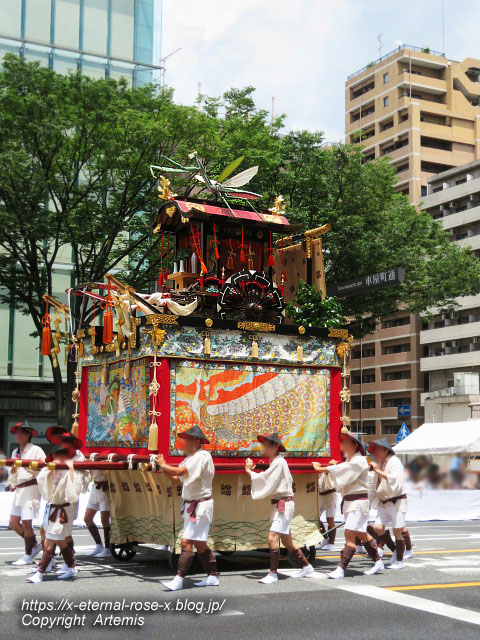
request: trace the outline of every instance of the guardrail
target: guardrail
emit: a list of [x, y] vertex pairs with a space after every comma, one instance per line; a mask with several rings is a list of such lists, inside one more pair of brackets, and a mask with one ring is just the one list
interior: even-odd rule
[[375, 60], [371, 62], [359, 70], [347, 76], [347, 80], [348, 80], [359, 75], [368, 69], [385, 60], [394, 54], [406, 49], [419, 52], [428, 54], [439, 57], [446, 57], [444, 53], [432, 50], [427, 47], [423, 48], [405, 44], [400, 46], [386, 54]]

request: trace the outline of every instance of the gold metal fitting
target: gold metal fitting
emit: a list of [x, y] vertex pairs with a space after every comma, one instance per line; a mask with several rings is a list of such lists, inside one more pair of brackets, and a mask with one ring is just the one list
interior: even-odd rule
[[300, 326], [299, 325], [298, 330], [299, 335], [304, 335], [306, 332], [306, 330], [304, 326]]
[[47, 463], [47, 469], [51, 471], [54, 470], [55, 470], [56, 466], [55, 462], [53, 461]]
[[38, 461], [34, 460], [36, 461], [31, 461], [29, 464], [29, 468], [32, 469], [38, 469]]
[[211, 328], [213, 325], [213, 320], [210, 318], [206, 318], [205, 321], [205, 325], [207, 328]]
[[18, 467], [22, 467], [22, 460], [15, 460], [14, 465], [14, 466], [18, 468]]

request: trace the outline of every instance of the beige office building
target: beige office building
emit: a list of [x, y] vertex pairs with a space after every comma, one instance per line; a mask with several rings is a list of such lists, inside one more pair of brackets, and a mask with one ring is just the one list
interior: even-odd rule
[[[397, 189], [408, 196], [412, 203], [419, 203], [426, 194], [428, 181], [440, 173], [479, 158], [480, 128], [480, 60], [468, 58], [461, 62], [449, 60], [441, 53], [404, 45], [351, 75], [346, 82], [346, 142], [361, 143], [365, 148], [365, 161], [386, 157], [390, 158], [398, 177]], [[420, 344], [421, 319], [407, 313], [383, 321], [375, 333], [354, 346], [352, 365], [352, 427], [370, 436], [396, 433], [401, 425], [397, 415], [397, 404], [411, 404], [412, 418], [406, 422], [410, 428], [420, 425], [424, 419], [421, 395], [428, 388], [428, 379], [419, 368], [424, 349]]]

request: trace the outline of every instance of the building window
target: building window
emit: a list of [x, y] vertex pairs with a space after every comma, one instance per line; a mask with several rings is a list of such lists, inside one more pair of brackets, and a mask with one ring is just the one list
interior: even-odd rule
[[421, 185], [421, 196], [427, 196], [427, 186], [425, 185]]
[[387, 96], [386, 95], [383, 99], [383, 106], [386, 107], [388, 106], [389, 102], [389, 97]]
[[389, 82], [389, 73], [387, 72], [383, 74], [383, 83], [385, 84]]
[[386, 381], [393, 381], [406, 379], [410, 379], [411, 377], [411, 371], [409, 370], [405, 370], [401, 371], [385, 372], [383, 375], [383, 380]]
[[410, 397], [404, 397], [402, 398], [385, 398], [381, 399], [383, 400], [382, 404], [384, 408], [395, 408], [401, 405], [409, 405], [411, 401]]
[[383, 329], [387, 329], [402, 326], [411, 324], [410, 323], [410, 316], [405, 316], [403, 317], [395, 318], [386, 320], [381, 323], [381, 328]]
[[410, 351], [410, 346], [409, 342], [404, 344], [400, 344], [388, 346], [383, 347], [382, 351], [384, 356], [385, 355], [389, 355], [401, 353]]

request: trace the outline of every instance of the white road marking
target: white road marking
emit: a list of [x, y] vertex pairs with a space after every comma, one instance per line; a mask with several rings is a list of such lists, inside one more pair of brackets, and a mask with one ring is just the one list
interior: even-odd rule
[[435, 614], [464, 622], [480, 625], [480, 612], [474, 611], [411, 595], [400, 592], [389, 591], [376, 586], [360, 585], [356, 586], [344, 585], [335, 585], [339, 589], [378, 600], [401, 606], [426, 612], [430, 614]]

